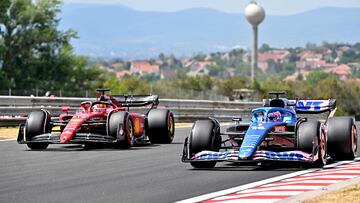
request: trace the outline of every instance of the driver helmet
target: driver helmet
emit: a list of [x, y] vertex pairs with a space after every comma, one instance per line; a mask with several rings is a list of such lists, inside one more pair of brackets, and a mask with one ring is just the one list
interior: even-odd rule
[[257, 122], [261, 122], [265, 121], [265, 113], [262, 111], [258, 111], [260, 112], [256, 112], [254, 115], [256, 119]]
[[96, 104], [92, 107], [93, 111], [94, 112], [106, 112], [106, 105], [104, 104]]
[[278, 111], [274, 111], [276, 112], [272, 112], [268, 114], [269, 121], [281, 122], [281, 113]]

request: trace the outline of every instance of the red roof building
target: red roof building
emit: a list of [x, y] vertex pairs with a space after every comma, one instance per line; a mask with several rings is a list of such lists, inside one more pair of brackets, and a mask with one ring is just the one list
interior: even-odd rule
[[328, 73], [339, 75], [342, 79], [345, 79], [346, 78], [352, 74], [352, 70], [349, 66], [345, 64], [342, 64], [338, 66], [333, 68], [326, 69], [325, 71]]
[[144, 74], [159, 73], [160, 70], [159, 65], [153, 65], [151, 64], [147, 61], [135, 61], [131, 62], [130, 72], [133, 74], [144, 75]]
[[162, 70], [160, 76], [161, 79], [169, 78], [173, 78], [176, 77], [176, 70]]
[[290, 56], [290, 52], [289, 52], [285, 50], [273, 50], [273, 51], [266, 53], [259, 53], [258, 56], [258, 67], [265, 73], [269, 66], [268, 62], [271, 60], [278, 63], [284, 63], [286, 59]]
[[192, 63], [189, 66], [190, 71], [186, 74], [189, 76], [204, 75], [208, 75], [209, 73], [208, 67], [211, 65], [215, 64], [214, 62], [210, 61], [196, 61]]
[[316, 60], [312, 61], [297, 61], [296, 63], [296, 67], [302, 69], [315, 69], [323, 67], [326, 65], [326, 61], [324, 60]]
[[130, 76], [131, 75], [130, 71], [126, 70], [122, 70], [124, 71], [120, 71], [116, 72], [116, 77], [118, 78], [122, 78], [126, 76], [126, 75]]
[[264, 61], [273, 60], [275, 62], [284, 62], [286, 58], [290, 56], [290, 53], [288, 51], [284, 50], [274, 50], [268, 53], [259, 53], [258, 56], [258, 60], [260, 61]]

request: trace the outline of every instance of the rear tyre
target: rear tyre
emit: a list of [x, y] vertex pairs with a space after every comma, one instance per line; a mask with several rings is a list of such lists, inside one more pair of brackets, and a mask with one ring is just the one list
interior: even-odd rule
[[170, 110], [166, 109], [154, 109], [149, 112], [147, 120], [147, 131], [149, 139], [152, 144], [158, 143], [163, 144], [169, 144], [173, 141], [174, 137], [175, 129], [175, 125], [173, 113]]
[[357, 150], [357, 132], [356, 127], [352, 118], [348, 117], [333, 117], [328, 120], [328, 141], [329, 155], [335, 160], [352, 160], [355, 158], [355, 154]]
[[[191, 133], [189, 137], [189, 152], [192, 158], [196, 153], [206, 150], [212, 151], [216, 151], [218, 152], [221, 146], [220, 126], [218, 122], [211, 120], [199, 120], [194, 123]], [[195, 168], [211, 168], [215, 167], [216, 163], [216, 161], [203, 161], [199, 162], [191, 162], [191, 165]]]
[[[34, 112], [31, 112], [28, 117], [26, 121], [25, 127], [25, 131], [26, 141], [31, 141], [33, 137], [42, 134], [51, 132], [50, 120], [50, 116], [43, 111], [38, 111]], [[27, 145], [30, 149], [35, 150], [42, 150], [47, 148], [49, 144], [47, 143], [27, 143]]]
[[118, 140], [117, 145], [118, 147], [125, 148], [127, 149], [132, 147], [134, 144], [134, 135], [133, 124], [129, 113], [127, 112], [116, 112], [112, 114], [111, 113], [108, 123], [108, 135], [113, 137], [117, 139]]
[[318, 121], [308, 121], [300, 124], [297, 133], [297, 148], [300, 150], [309, 154], [313, 154], [313, 155], [317, 154], [318, 158], [311, 166], [313, 167], [317, 167], [321, 168], [326, 164], [327, 152], [327, 148], [326, 137], [324, 132], [321, 128], [321, 123]]

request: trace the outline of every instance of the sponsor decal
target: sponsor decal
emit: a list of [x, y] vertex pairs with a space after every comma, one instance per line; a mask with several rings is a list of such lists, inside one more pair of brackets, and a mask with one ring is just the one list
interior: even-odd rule
[[66, 131], [61, 134], [71, 134], [71, 131], [67, 130]]
[[257, 138], [261, 135], [252, 134], [248, 134], [250, 135], [246, 135], [247, 137], [252, 138]]
[[285, 132], [286, 130], [286, 126], [275, 126], [274, 128], [274, 132]]
[[104, 118], [100, 116], [95, 116], [97, 117], [93, 117], [92, 120], [103, 120]]
[[321, 109], [321, 104], [324, 102], [322, 101], [298, 101], [297, 105], [297, 109], [298, 108], [302, 110], [309, 110], [313, 109], [313, 110], [317, 111]]
[[76, 123], [80, 122], [84, 119], [78, 118], [74, 118], [70, 120], [72, 121], [70, 122]]
[[288, 152], [279, 152], [265, 151], [265, 156], [273, 159], [283, 159], [298, 160], [302, 160], [300, 159], [304, 158], [304, 156], [303, 154], [292, 151]]
[[77, 117], [87, 119], [89, 116], [85, 114], [81, 114], [83, 115], [80, 115]]
[[256, 130], [265, 130], [265, 127], [263, 126], [252, 126], [251, 129]]
[[197, 153], [193, 158], [193, 159], [198, 160], [216, 160], [223, 159], [227, 158], [227, 157], [231, 152], [228, 151], [224, 152], [205, 151], [204, 151]]

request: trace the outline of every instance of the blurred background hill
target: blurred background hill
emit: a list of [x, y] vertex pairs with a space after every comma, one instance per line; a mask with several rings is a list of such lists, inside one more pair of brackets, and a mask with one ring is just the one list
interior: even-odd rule
[[[60, 28], [64, 30], [70, 28], [77, 30], [79, 38], [72, 41], [77, 54], [102, 57], [143, 58], [155, 57], [160, 53], [172, 53], [176, 55], [191, 55], [196, 52], [206, 52], [225, 51], [237, 47], [248, 48], [251, 43], [251, 30], [242, 13], [228, 13], [206, 8], [197, 8], [174, 12], [160, 12], [140, 11], [119, 5], [73, 4], [65, 4], [62, 9]], [[266, 43], [279, 48], [303, 46], [307, 43], [338, 42], [354, 43], [360, 41], [360, 8], [335, 8], [327, 7], [287, 16], [267, 16], [260, 29], [259, 44]]]

